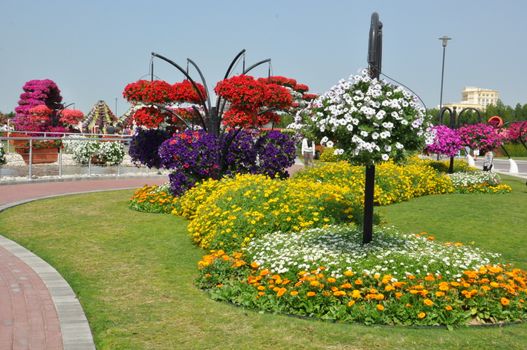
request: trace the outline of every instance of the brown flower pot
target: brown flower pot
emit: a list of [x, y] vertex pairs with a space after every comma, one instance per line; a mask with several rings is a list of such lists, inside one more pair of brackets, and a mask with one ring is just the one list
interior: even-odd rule
[[[53, 163], [57, 161], [58, 157], [58, 148], [33, 148], [32, 153], [32, 164], [44, 164]], [[30, 156], [29, 148], [15, 147], [15, 151], [21, 155], [25, 163], [29, 165], [29, 154]]]

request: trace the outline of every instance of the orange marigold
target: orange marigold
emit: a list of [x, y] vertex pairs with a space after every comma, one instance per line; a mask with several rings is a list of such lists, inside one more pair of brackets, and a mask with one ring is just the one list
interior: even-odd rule
[[503, 296], [500, 300], [500, 303], [504, 306], [506, 306], [510, 304], [510, 300], [504, 297]]

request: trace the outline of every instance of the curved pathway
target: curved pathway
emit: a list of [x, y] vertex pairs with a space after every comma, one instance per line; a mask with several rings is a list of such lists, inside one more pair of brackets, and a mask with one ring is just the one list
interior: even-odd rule
[[[12, 241], [0, 235], [0, 349], [41, 349], [45, 350], [64, 349], [95, 349], [89, 325], [79, 302], [71, 288], [55, 269], [39, 257]], [[161, 184], [167, 181], [166, 175], [146, 178], [128, 178], [55, 182], [45, 183], [30, 183], [10, 185], [0, 185], [0, 211], [24, 203], [39, 199], [69, 194], [142, 187], [145, 184]]]

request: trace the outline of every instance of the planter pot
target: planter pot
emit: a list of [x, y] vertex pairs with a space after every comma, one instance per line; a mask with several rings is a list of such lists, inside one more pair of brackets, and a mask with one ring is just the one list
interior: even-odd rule
[[[58, 157], [58, 148], [34, 148], [32, 151], [32, 164], [44, 164], [53, 163], [57, 161]], [[18, 147], [14, 150], [21, 155], [25, 163], [29, 165], [29, 148], [24, 148]]]

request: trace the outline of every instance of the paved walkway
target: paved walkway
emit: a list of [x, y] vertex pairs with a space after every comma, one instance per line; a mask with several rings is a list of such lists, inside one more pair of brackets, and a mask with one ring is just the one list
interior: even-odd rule
[[[95, 349], [89, 326], [81, 306], [69, 285], [54, 268], [32, 253], [14, 242], [0, 235], [0, 350], [16, 349], [47, 350], [64, 349], [68, 350]], [[38, 183], [7, 185], [0, 185], [0, 211], [16, 205], [38, 199], [67, 194], [116, 189], [136, 188], [148, 184], [161, 184], [167, 181], [166, 176], [143, 178], [129, 178]]]

